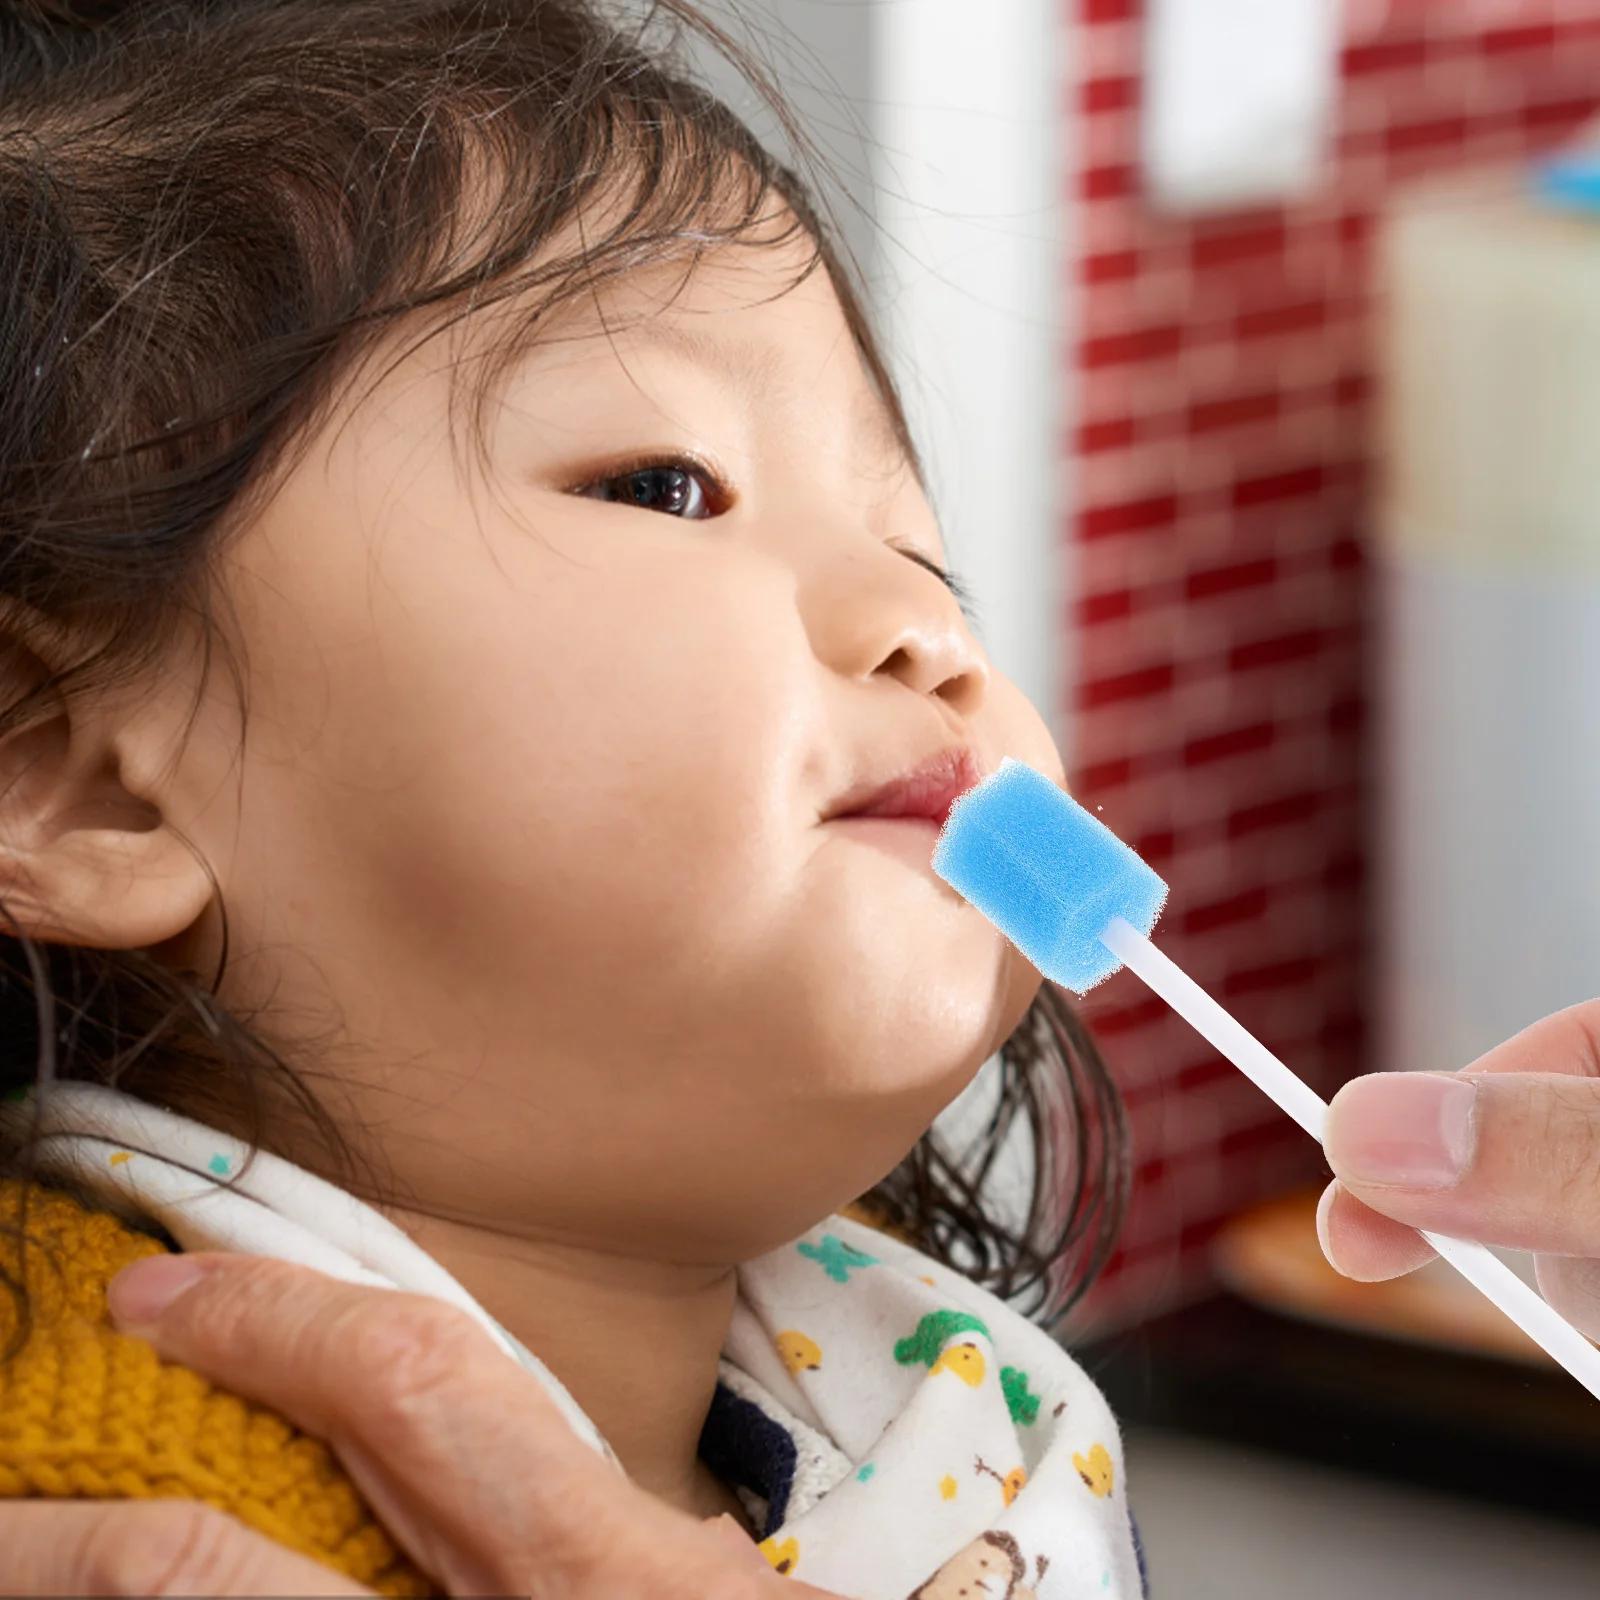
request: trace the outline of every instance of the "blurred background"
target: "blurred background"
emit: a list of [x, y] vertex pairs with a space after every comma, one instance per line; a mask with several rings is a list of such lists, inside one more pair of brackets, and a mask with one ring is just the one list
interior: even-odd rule
[[[1052, 721], [1078, 795], [1172, 884], [1157, 941], [1320, 1092], [1379, 1067], [1453, 1069], [1547, 1012], [1600, 990], [1600, 0], [744, 0], [735, 10], [815, 133], [836, 209], [906, 383], [955, 567], [977, 592], [984, 642]], [[1600, 1595], [1600, 1408], [1441, 1267], [1391, 1287], [1346, 1285], [1321, 1264], [1311, 1216], [1325, 1170], [1313, 1143], [1126, 973], [1086, 1007], [1131, 1108], [1137, 1177], [1120, 1249], [1068, 1333], [1128, 1423], [1131, 1501], [1146, 1538], [1158, 1597]]]

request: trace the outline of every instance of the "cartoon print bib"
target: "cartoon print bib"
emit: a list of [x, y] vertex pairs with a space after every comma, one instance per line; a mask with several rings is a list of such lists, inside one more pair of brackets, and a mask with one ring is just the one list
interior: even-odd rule
[[1132, 1600], [1144, 1591], [1122, 1481], [1120, 1438], [1104, 1398], [1057, 1342], [985, 1291], [896, 1240], [837, 1216], [790, 1247], [754, 1260], [740, 1272], [740, 1299], [724, 1355], [799, 1422], [830, 1440], [851, 1467], [820, 1499], [790, 1507], [761, 1545], [773, 1565], [819, 1587], [864, 1600]]
[[[775, 1569], [855, 1600], [1134, 1600], [1145, 1592], [1123, 1485], [1120, 1438], [1104, 1398], [1058, 1343], [994, 1297], [894, 1239], [837, 1216], [795, 1242], [747, 1264], [700, 1453], [741, 1495]], [[47, 1099], [36, 1170], [89, 1186], [113, 1207], [159, 1221], [185, 1250], [233, 1250], [300, 1262], [342, 1279], [434, 1295], [466, 1309], [551, 1394], [579, 1436], [609, 1457], [613, 1454], [567, 1390], [439, 1265], [375, 1209], [291, 1163], [258, 1151], [242, 1180], [220, 1187], [245, 1164], [246, 1146], [207, 1127], [101, 1086], [61, 1083]], [[6, 1105], [0, 1112], [26, 1126], [31, 1107]]]

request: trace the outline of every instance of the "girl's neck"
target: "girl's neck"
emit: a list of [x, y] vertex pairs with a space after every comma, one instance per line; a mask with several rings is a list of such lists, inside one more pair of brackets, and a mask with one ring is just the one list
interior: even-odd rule
[[736, 1297], [736, 1276], [730, 1268], [679, 1266], [542, 1241], [394, 1208], [388, 1214], [425, 1250], [450, 1271], [492, 1316], [550, 1367], [601, 1431], [636, 1484], [677, 1507], [705, 1517], [727, 1512], [743, 1521], [737, 1500], [698, 1460], [698, 1441], [717, 1381], [717, 1368]]

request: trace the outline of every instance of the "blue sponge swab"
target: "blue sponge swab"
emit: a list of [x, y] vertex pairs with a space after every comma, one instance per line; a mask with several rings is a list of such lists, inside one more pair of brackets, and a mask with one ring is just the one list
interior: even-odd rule
[[[938, 874], [994, 923], [1046, 977], [1081, 995], [1125, 964], [1320, 1143], [1327, 1104], [1178, 968], [1147, 937], [1166, 899], [1166, 884], [1133, 851], [1046, 776], [1010, 758], [996, 772], [955, 801], [934, 850], [933, 865]], [[1596, 1397], [1600, 1399], [1600, 1353], [1503, 1262], [1484, 1246], [1422, 1231], [1432, 1246]]]
[[1003, 931], [1047, 978], [1081, 995], [1118, 970], [1122, 962], [1098, 937], [1114, 916], [1148, 934], [1166, 901], [1167, 885], [1142, 859], [1049, 779], [1023, 763], [1007, 757], [996, 774], [955, 802], [934, 851], [934, 869]]

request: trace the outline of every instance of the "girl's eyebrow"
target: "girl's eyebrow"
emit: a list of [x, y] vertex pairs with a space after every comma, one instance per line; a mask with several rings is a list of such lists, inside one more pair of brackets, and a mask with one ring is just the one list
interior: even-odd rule
[[776, 349], [758, 345], [742, 338], [718, 337], [672, 323], [651, 321], [630, 330], [631, 335], [642, 342], [660, 346], [694, 364], [721, 376], [746, 398], [755, 399], [771, 393], [778, 383], [782, 360]]
[[[743, 396], [754, 401], [769, 395], [780, 385], [783, 359], [779, 350], [736, 337], [721, 337], [669, 322], [644, 323], [633, 332], [643, 341], [660, 346], [724, 378]], [[854, 450], [861, 458], [900, 464], [907, 456], [888, 405], [870, 382], [865, 381], [852, 409], [849, 432]]]

